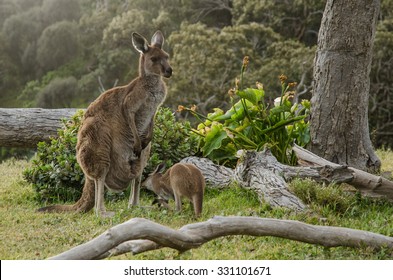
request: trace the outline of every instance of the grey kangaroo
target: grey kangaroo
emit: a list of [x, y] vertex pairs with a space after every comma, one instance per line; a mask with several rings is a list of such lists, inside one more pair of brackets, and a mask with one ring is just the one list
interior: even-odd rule
[[39, 211], [48, 212], [63, 212], [67, 211], [86, 212], [94, 207], [97, 216], [112, 216], [113, 212], [107, 212], [104, 203], [104, 191], [105, 187], [115, 191], [124, 191], [133, 180], [134, 188], [131, 192], [130, 204], [135, 205], [139, 204], [139, 197], [140, 177], [150, 153], [150, 142], [152, 138], [154, 117], [158, 108], [163, 102], [166, 96], [167, 89], [162, 77], [169, 78], [172, 74], [172, 69], [168, 61], [169, 56], [162, 48], [164, 41], [164, 35], [158, 30], [152, 37], [151, 44], [142, 36], [137, 33], [132, 34], [133, 47], [140, 53], [139, 70], [139, 76], [126, 86], [116, 87], [105, 92], [96, 99], [86, 110], [82, 124], [78, 133], [78, 140], [76, 150], [76, 157], [85, 175], [85, 182], [81, 198], [73, 205], [57, 205], [40, 208]]
[[203, 198], [205, 186], [205, 180], [200, 170], [192, 164], [178, 163], [174, 165], [163, 174], [163, 170], [165, 169], [165, 165], [163, 164], [158, 165], [155, 171], [146, 178], [142, 183], [142, 187], [145, 187], [157, 194], [160, 200], [165, 202], [165, 205], [169, 199], [174, 199], [175, 201], [177, 211], [181, 211], [182, 207], [181, 199], [184, 197], [188, 198], [193, 206], [196, 219], [199, 217], [202, 211]]

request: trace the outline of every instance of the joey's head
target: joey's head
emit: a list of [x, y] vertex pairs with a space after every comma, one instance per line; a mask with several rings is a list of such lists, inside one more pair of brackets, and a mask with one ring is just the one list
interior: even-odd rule
[[162, 163], [158, 165], [154, 171], [150, 174], [148, 176], [141, 184], [141, 186], [156, 193], [159, 192], [159, 180], [160, 180], [165, 169], [165, 163]]
[[150, 75], [155, 75], [162, 76], [166, 78], [171, 77], [172, 73], [172, 68], [169, 63], [169, 56], [166, 52], [161, 49], [164, 43], [164, 37], [161, 31], [156, 31], [151, 40], [150, 45], [148, 42], [143, 36], [137, 33], [132, 33], [132, 39], [133, 45], [136, 50], [141, 53], [140, 66], [139, 72], [141, 76]]

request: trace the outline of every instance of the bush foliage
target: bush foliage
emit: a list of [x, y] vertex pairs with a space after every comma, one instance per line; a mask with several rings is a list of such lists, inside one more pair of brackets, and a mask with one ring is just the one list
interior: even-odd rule
[[205, 116], [196, 112], [196, 107], [190, 108], [179, 108], [188, 110], [200, 119], [204, 119], [194, 131], [199, 139], [199, 147], [202, 155], [218, 163], [232, 167], [236, 165], [238, 151], [242, 149], [259, 151], [268, 147], [279, 161], [286, 164], [296, 164], [296, 158], [291, 149], [293, 142], [303, 147], [310, 141], [309, 125], [306, 119], [310, 111], [310, 104], [309, 100], [303, 100], [300, 104], [290, 102], [295, 92], [291, 90], [297, 83], [286, 83], [287, 76], [281, 75], [280, 77], [282, 90], [280, 95], [275, 99], [274, 106], [265, 101], [265, 92], [261, 83], [257, 83], [257, 88], [243, 88], [243, 75], [248, 65], [248, 57], [245, 57], [241, 73], [241, 79], [237, 80], [236, 87], [229, 91], [231, 98], [232, 107], [225, 112], [221, 108], [216, 108]]
[[[76, 160], [76, 152], [77, 134], [83, 118], [83, 111], [78, 111], [70, 120], [63, 120], [63, 129], [58, 130], [58, 137], [52, 139], [49, 143], [41, 142], [38, 145], [36, 154], [32, 161], [32, 167], [24, 170], [24, 178], [34, 186], [39, 201], [45, 201], [49, 202], [60, 201], [73, 201], [80, 197], [84, 181], [84, 175], [79, 165]], [[188, 132], [192, 128], [188, 122], [177, 122], [174, 115], [170, 109], [166, 108], [161, 108], [158, 112], [156, 118], [156, 124], [154, 130], [154, 137], [152, 143], [151, 158], [145, 170], [146, 173], [153, 171], [157, 164], [164, 162], [169, 166], [194, 153], [196, 148], [196, 138]]]
[[37, 193], [37, 198], [41, 201], [46, 201], [51, 202], [59, 200], [69, 201], [70, 200], [75, 200], [80, 197], [84, 181], [84, 175], [79, 165], [76, 160], [76, 156], [75, 149], [77, 141], [77, 133], [83, 117], [83, 111], [79, 111], [69, 120], [63, 120], [63, 124], [64, 128], [59, 130], [57, 138], [53, 138], [49, 143], [45, 142], [38, 143], [37, 148], [37, 153], [31, 162], [32, 166], [24, 171], [24, 178], [33, 185]]

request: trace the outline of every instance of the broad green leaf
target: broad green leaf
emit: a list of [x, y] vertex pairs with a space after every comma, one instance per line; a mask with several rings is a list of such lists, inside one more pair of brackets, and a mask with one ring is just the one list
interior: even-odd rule
[[235, 113], [231, 115], [231, 120], [236, 121], [240, 121], [240, 120], [244, 119], [245, 113], [245, 109], [242, 107], [240, 107]]
[[205, 140], [205, 144], [202, 148], [202, 151], [204, 156], [208, 156], [212, 151], [217, 149], [221, 147], [223, 139], [227, 138], [227, 133], [223, 129], [221, 124], [213, 124], [210, 131], [206, 134]]
[[[211, 120], [216, 121], [225, 121], [231, 119], [238, 119], [239, 115], [239, 110], [243, 109], [243, 113], [244, 111], [243, 105], [241, 100], [240, 99], [237, 103], [230, 108], [224, 115], [216, 116], [213, 120], [211, 117]], [[252, 104], [246, 100], [246, 106], [251, 106]], [[237, 115], [236, 116], [232, 118], [233, 115]]]
[[264, 91], [259, 89], [248, 88], [243, 91], [238, 91], [237, 94], [240, 97], [249, 101], [253, 104], [256, 105], [261, 101], [264, 96]]
[[209, 113], [207, 116], [208, 119], [212, 120], [216, 120], [216, 118], [223, 115], [224, 113], [224, 111], [222, 109], [218, 108], [214, 108], [213, 111], [214, 111], [213, 113]]

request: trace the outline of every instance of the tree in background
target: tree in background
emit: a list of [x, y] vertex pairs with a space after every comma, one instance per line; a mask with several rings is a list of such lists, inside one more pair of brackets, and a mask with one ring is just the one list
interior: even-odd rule
[[205, 114], [214, 107], [227, 108], [229, 99], [227, 93], [242, 66], [242, 60], [245, 55], [249, 56], [251, 61], [244, 84], [251, 86], [257, 81], [264, 81], [264, 86], [276, 94], [270, 96], [271, 100], [280, 95], [281, 91], [281, 86], [277, 78], [280, 74], [285, 73], [293, 81], [301, 78], [303, 73], [307, 74], [307, 82], [311, 84], [313, 49], [307, 47], [301, 43], [290, 40], [285, 40], [270, 28], [258, 23], [251, 23], [225, 27], [219, 31], [199, 23], [195, 24], [183, 24], [178, 32], [173, 32], [168, 40], [173, 50], [172, 64], [176, 74], [176, 79], [169, 81], [170, 92], [168, 102], [172, 104], [196, 104], [201, 112]]
[[47, 86], [38, 92], [36, 104], [40, 107], [45, 108], [68, 108], [72, 106], [72, 101], [75, 96], [77, 92], [78, 86], [77, 81], [75, 77], [70, 76], [66, 78], [56, 78], [51, 81]]
[[60, 67], [77, 56], [79, 51], [79, 43], [78, 28], [76, 24], [68, 21], [62, 21], [51, 25], [45, 29], [37, 42], [37, 62], [44, 72]]
[[392, 82], [393, 73], [393, 1], [387, 1], [383, 1], [381, 15], [383, 19], [379, 22], [376, 33], [373, 52], [373, 60], [370, 77], [371, 79], [370, 96], [369, 113], [369, 119], [372, 139], [375, 146], [380, 147], [392, 147], [393, 139], [393, 80]]
[[5, 20], [11, 16], [21, 11], [20, 7], [16, 1], [12, 0], [4, 0], [0, 1], [0, 26], [2, 26]]
[[270, 27], [276, 32], [286, 38], [290, 38], [298, 41], [310, 46], [316, 44], [319, 27], [324, 7], [326, 1], [322, 0], [318, 1], [302, 0], [282, 0], [278, 1], [262, 0], [258, 1], [240, 0], [233, 0], [233, 22], [236, 24], [243, 24], [251, 22], [256, 22]]
[[42, 9], [44, 17], [44, 21], [49, 25], [61, 21], [78, 21], [80, 17], [81, 10], [80, 5], [78, 0], [44, 0], [42, 5]]
[[21, 67], [21, 59], [24, 53], [26, 48], [30, 43], [35, 42], [40, 35], [43, 29], [42, 19], [42, 14], [40, 9], [36, 7], [34, 8], [14, 14], [5, 20], [2, 27], [2, 33], [5, 39], [5, 43], [7, 50], [7, 54], [13, 59], [14, 63]]
[[0, 88], [5, 90], [0, 90], [0, 100], [4, 100], [10, 103], [9, 99], [15, 99], [15, 97], [8, 95], [8, 93], [5, 89], [10, 88], [12, 89], [16, 85], [20, 86], [18, 78], [19, 70], [17, 66], [13, 62], [11, 57], [7, 55], [6, 51], [5, 42], [6, 41], [0, 32]]
[[379, 171], [381, 162], [374, 152], [370, 139], [368, 121], [368, 106], [370, 83], [369, 75], [371, 68], [372, 52], [379, 10], [379, 0], [367, 1], [350, 0], [346, 1], [338, 1], [328, 0], [325, 10], [320, 30], [314, 69], [314, 87], [312, 101], [311, 128], [311, 143], [310, 148], [312, 152], [330, 161], [368, 171], [374, 172]]

